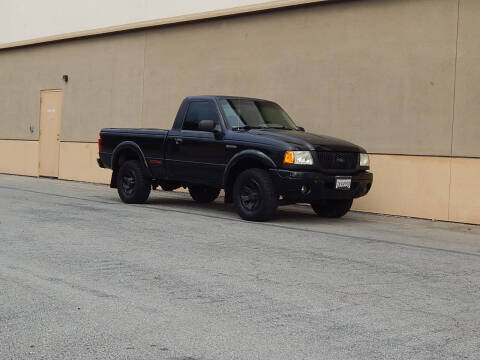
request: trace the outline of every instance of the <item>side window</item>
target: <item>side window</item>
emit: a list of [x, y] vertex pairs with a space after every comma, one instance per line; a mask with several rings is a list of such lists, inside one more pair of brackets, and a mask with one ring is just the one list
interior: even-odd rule
[[182, 127], [183, 130], [198, 130], [198, 125], [200, 121], [205, 120], [212, 120], [216, 123], [219, 123], [218, 114], [214, 104], [212, 102], [204, 101], [195, 101], [190, 104]]

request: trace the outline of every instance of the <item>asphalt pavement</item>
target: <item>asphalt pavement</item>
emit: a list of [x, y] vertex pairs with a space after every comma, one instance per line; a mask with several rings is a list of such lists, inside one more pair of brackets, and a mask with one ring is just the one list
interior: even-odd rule
[[197, 205], [185, 194], [154, 191], [147, 205], [127, 205], [120, 202], [115, 190], [102, 185], [4, 175], [0, 175], [0, 359], [169, 359], [174, 360], [281, 359], [480, 359], [480, 227], [352, 212], [342, 219], [332, 220], [318, 218], [306, 205], [280, 208], [278, 218], [268, 223], [249, 223], [238, 218], [231, 205], [225, 205], [221, 200], [209, 205]]

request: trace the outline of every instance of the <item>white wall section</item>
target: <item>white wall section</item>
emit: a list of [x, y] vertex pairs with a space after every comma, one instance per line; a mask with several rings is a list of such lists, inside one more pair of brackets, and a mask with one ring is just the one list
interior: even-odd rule
[[223, 10], [254, 5], [270, 4], [274, 7], [284, 3], [286, 5], [299, 3], [303, 1], [281, 0], [274, 1], [268, 0], [178, 0], [172, 1], [154, 0], [43, 0], [0, 0], [0, 45], [60, 35], [154, 20], [185, 16], [219, 10]]

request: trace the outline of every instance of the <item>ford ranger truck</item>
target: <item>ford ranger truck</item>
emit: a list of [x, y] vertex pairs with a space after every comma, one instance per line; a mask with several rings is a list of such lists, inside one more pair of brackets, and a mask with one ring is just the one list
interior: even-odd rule
[[108, 128], [100, 130], [98, 166], [113, 169], [110, 186], [117, 189], [121, 200], [126, 203], [144, 203], [148, 198], [151, 190], [159, 187], [168, 192], [181, 187], [187, 188], [193, 200], [199, 203], [209, 203], [215, 200], [223, 188], [226, 203], [233, 203], [235, 209], [241, 218], [252, 221], [265, 221], [274, 217], [278, 206], [299, 203], [308, 203], [320, 217], [340, 218], [351, 209], [353, 199], [365, 196], [372, 186], [373, 176], [369, 171], [369, 157], [363, 148], [346, 141], [331, 137], [309, 133], [297, 125], [279, 105], [271, 101], [249, 98], [222, 96], [197, 96], [186, 98], [181, 105], [171, 130], [151, 129]]

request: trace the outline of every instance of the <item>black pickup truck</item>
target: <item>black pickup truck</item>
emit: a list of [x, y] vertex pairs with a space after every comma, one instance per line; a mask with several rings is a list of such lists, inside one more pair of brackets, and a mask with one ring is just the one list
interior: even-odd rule
[[225, 192], [225, 202], [234, 204], [235, 209], [244, 220], [264, 221], [274, 217], [278, 205], [298, 203], [310, 203], [314, 211], [320, 216], [333, 218], [343, 216], [350, 210], [353, 199], [366, 195], [371, 188], [373, 176], [369, 171], [369, 158], [364, 149], [346, 141], [330, 137], [311, 134], [296, 125], [284, 110], [274, 102], [258, 99], [222, 96], [196, 96], [185, 98], [178, 112], [172, 130], [146, 129], [101, 129], [99, 141], [99, 167], [113, 169], [110, 187], [118, 189], [119, 196], [125, 203], [143, 203], [148, 199], [151, 189], [160, 186], [163, 190], [171, 191], [181, 187], [187, 188], [195, 202], [206, 203], [214, 201], [223, 188]]

